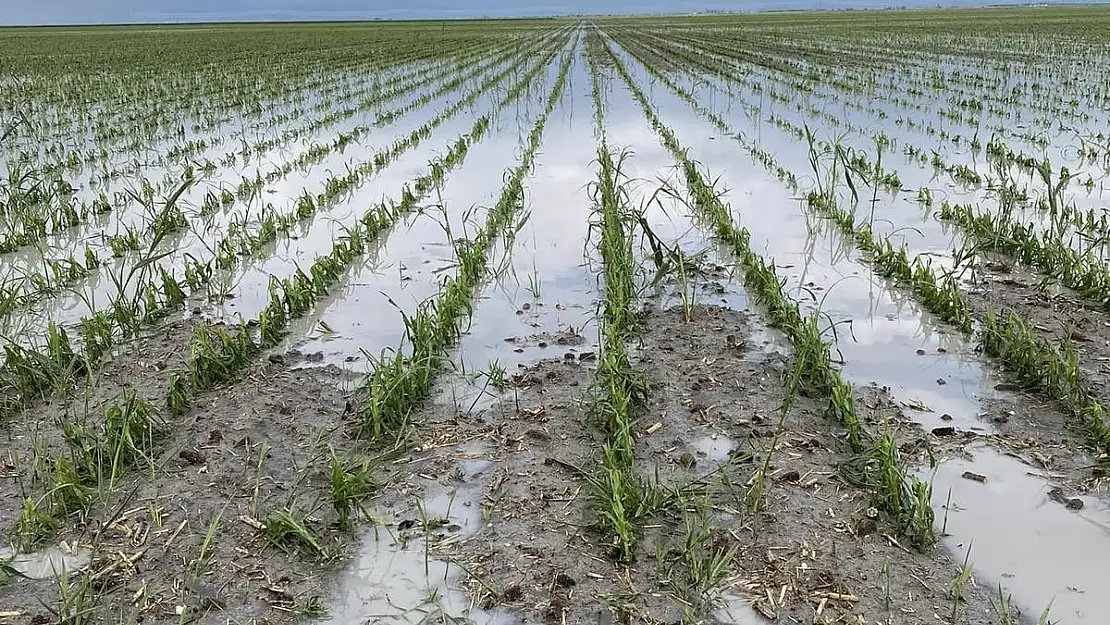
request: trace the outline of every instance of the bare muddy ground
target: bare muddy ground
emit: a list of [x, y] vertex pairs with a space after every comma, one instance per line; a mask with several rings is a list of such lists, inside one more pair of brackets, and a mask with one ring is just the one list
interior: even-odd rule
[[[508, 609], [525, 622], [574, 623], [774, 622], [932, 623], [955, 612], [962, 623], [997, 623], [988, 589], [972, 586], [955, 602], [948, 591], [959, 566], [940, 549], [921, 554], [900, 544], [888, 523], [872, 509], [866, 494], [843, 481], [839, 469], [847, 454], [837, 427], [822, 418], [822, 405], [802, 398], [779, 425], [778, 409], [784, 399], [780, 365], [748, 342], [754, 332], [745, 313], [698, 306], [687, 319], [682, 311], [646, 312], [639, 319], [638, 368], [650, 384], [650, 398], [638, 422], [637, 465], [650, 493], [660, 493], [669, 503], [647, 521], [632, 564], [615, 563], [612, 543], [595, 529], [598, 510], [591, 485], [599, 465], [603, 438], [589, 411], [593, 367], [576, 359], [548, 360], [520, 372], [499, 404], [472, 416], [452, 406], [430, 407], [419, 420], [423, 451], [414, 454], [411, 475], [385, 490], [376, 510], [398, 530], [420, 524], [418, 503], [422, 492], [439, 492], [466, 484], [474, 499], [463, 498], [436, 525], [428, 545], [433, 557], [456, 562], [475, 601], [474, 610]], [[884, 419], [899, 420], [897, 408], [879, 389], [864, 389], [857, 401], [866, 406], [874, 428]], [[752, 512], [751, 482], [773, 444], [761, 512]], [[486, 472], [470, 477], [460, 467], [476, 460], [495, 463]], [[478, 506], [482, 514], [468, 519], [466, 509]]]
[[[1004, 263], [981, 263], [977, 268], [975, 285], [967, 294], [972, 305], [980, 316], [989, 310], [1000, 311], [1011, 310], [1023, 317], [1035, 338], [1068, 347], [1076, 353], [1082, 377], [1092, 394], [1102, 403], [1110, 401], [1110, 319], [1105, 310], [1040, 276]], [[1106, 494], [1110, 481], [1092, 468], [1097, 463], [1090, 455], [1076, 454], [1075, 450], [1084, 448], [1082, 437], [1071, 428], [1073, 421], [1055, 403], [1030, 394], [1023, 394], [1024, 415], [1019, 407], [1003, 407], [994, 412], [1002, 431], [1010, 442], [1019, 441], [1047, 468], [1064, 475], [1081, 491]], [[1021, 391], [1015, 384], [1012, 390]]]
[[[387, 605], [385, 622], [413, 622], [412, 606], [428, 604], [422, 580], [440, 571], [464, 591], [452, 600], [477, 622], [707, 622], [930, 623], [956, 615], [960, 623], [997, 623], [991, 588], [971, 584], [956, 601], [949, 591], [960, 563], [941, 548], [923, 554], [904, 546], [864, 493], [840, 477], [849, 453], [838, 426], [823, 418], [824, 403], [801, 397], [779, 426], [784, 362], [758, 342], [768, 336], [740, 311], [696, 306], [690, 312], [649, 310], [639, 316], [634, 359], [651, 392], [637, 422], [637, 465], [648, 492], [666, 501], [646, 523], [634, 563], [619, 564], [607, 536], [599, 534], [591, 481], [598, 473], [603, 436], [589, 409], [594, 370], [593, 353], [580, 337], [537, 337], [565, 355], [519, 371], [494, 406], [472, 413], [467, 405], [431, 404], [415, 417], [414, 438], [404, 451], [366, 448], [353, 436], [350, 406], [333, 369], [290, 370], [303, 354], [257, 362], [243, 378], [205, 394], [186, 417], [170, 419], [153, 463], [131, 467], [87, 518], [72, 518], [49, 543], [80, 570], [65, 594], [56, 580], [12, 578], [0, 587], [0, 609], [9, 623], [49, 623], [67, 613], [92, 615], [102, 622], [292, 622], [330, 612], [340, 624], [366, 621], [365, 605]], [[6, 519], [18, 518], [25, 496], [41, 497], [50, 460], [66, 453], [60, 424], [80, 418], [95, 426], [102, 423], [105, 403], [128, 385], [151, 397], [164, 397], [165, 370], [185, 360], [177, 349], [194, 330], [193, 322], [176, 322], [132, 344], [106, 367], [96, 394], [68, 404], [46, 403], [29, 408], [26, 422], [9, 423], [1, 502]], [[1055, 409], [1021, 395], [989, 404], [982, 418], [998, 425], [997, 435], [922, 431], [905, 418], [883, 389], [861, 388], [856, 403], [874, 431], [888, 424], [898, 431], [904, 455], [966, 456], [964, 447], [984, 439], [1061, 485], [1053, 501], [1064, 509], [1092, 486]], [[372, 477], [360, 530], [339, 530], [329, 478], [333, 453], [350, 466], [366, 464]], [[282, 511], [304, 525], [315, 546], [286, 537], [269, 541], [263, 527]], [[753, 511], [753, 480], [771, 448], [761, 509]], [[390, 561], [373, 584], [343, 572], [364, 566]]]
[[[129, 467], [86, 518], [71, 517], [47, 545], [61, 545], [61, 551], [91, 555], [91, 562], [69, 573], [70, 589], [62, 593], [58, 580], [12, 578], [0, 586], [0, 613], [11, 623], [174, 622], [292, 622], [324, 605], [326, 579], [357, 535], [337, 530], [335, 514], [329, 503], [330, 448], [341, 456], [371, 461], [378, 453], [358, 449], [345, 434], [346, 399], [326, 371], [291, 371], [277, 358], [254, 365], [242, 379], [205, 394], [185, 418], [170, 418], [167, 433], [156, 442], [154, 461]], [[9, 523], [19, 517], [24, 495], [38, 499], [46, 486], [34, 476], [48, 474], [54, 458], [67, 458], [60, 423], [82, 419], [95, 428], [103, 424], [105, 404], [128, 384], [149, 397], [163, 397], [164, 370], [184, 361], [180, 346], [187, 343], [193, 324], [174, 323], [134, 343], [106, 367], [98, 392], [85, 400], [32, 406], [20, 421], [7, 423], [6, 463], [0, 505]], [[261, 529], [270, 514], [285, 510], [302, 519], [318, 539], [321, 553], [314, 553], [290, 539], [279, 546], [264, 539]], [[375, 468], [375, 479], [384, 479], [388, 472]]]

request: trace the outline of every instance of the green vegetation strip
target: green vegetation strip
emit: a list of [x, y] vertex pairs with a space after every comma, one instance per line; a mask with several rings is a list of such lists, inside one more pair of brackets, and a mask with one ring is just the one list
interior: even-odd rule
[[[271, 302], [258, 321], [259, 338], [255, 340], [252, 324], [242, 323], [233, 331], [201, 325], [189, 347], [188, 369], [169, 373], [168, 409], [175, 413], [185, 412], [196, 394], [239, 374], [262, 350], [278, 345], [287, 321], [306, 312], [338, 280], [346, 266], [363, 253], [370, 242], [413, 208], [418, 200], [440, 184], [447, 172], [462, 162], [470, 146], [482, 139], [490, 125], [489, 113], [476, 121], [469, 134], [458, 139], [445, 156], [432, 163], [431, 172], [418, 178], [411, 191], [406, 185], [401, 203], [393, 207], [383, 203], [369, 210], [327, 256], [319, 257], [308, 273], [299, 272], [291, 279], [271, 283]], [[570, 56], [562, 62], [558, 81], [529, 138], [529, 146], [519, 167], [514, 170], [497, 205], [488, 213], [486, 223], [473, 240], [458, 244], [459, 273], [445, 284], [441, 296], [422, 304], [416, 314], [404, 319], [415, 351], [412, 358], [379, 363], [372, 374], [368, 394], [373, 400], [363, 413], [366, 430], [380, 440], [387, 436], [386, 429], [375, 429], [375, 418], [382, 417], [384, 427], [399, 426], [419, 398], [412, 393], [426, 394], [444, 349], [458, 336], [457, 322], [471, 308], [471, 291], [485, 275], [486, 254], [499, 233], [508, 228], [523, 203], [523, 183], [540, 143], [543, 126], [566, 86]], [[107, 500], [125, 467], [143, 464], [153, 465], [153, 450], [170, 426], [155, 406], [130, 389], [108, 407], [106, 426], [66, 426], [66, 439], [72, 460], [56, 460], [47, 493], [37, 498], [28, 497], [15, 531], [29, 544], [42, 542], [60, 526], [60, 520], [77, 511], [87, 511], [92, 503]], [[290, 531], [303, 538], [306, 523], [291, 510], [275, 512], [264, 526], [274, 544], [288, 543]], [[532, 80], [526, 78], [502, 98], [501, 107], [521, 97]], [[56, 352], [77, 360], [60, 333], [50, 337]], [[336, 494], [335, 501], [341, 520], [349, 517], [350, 498]], [[350, 486], [349, 476], [340, 469], [342, 479], [332, 481], [341, 487]], [[373, 397], [386, 400], [376, 408], [386, 410], [375, 412]], [[546, 65], [541, 63], [531, 78], [538, 76]], [[328, 555], [320, 548], [310, 550], [322, 557]], [[374, 380], [387, 382], [386, 387], [375, 386]]]
[[[0, 372], [0, 415], [18, 411], [31, 399], [72, 382], [96, 365], [121, 340], [135, 335], [142, 327], [155, 323], [185, 305], [187, 293], [205, 288], [217, 270], [230, 270], [244, 257], [257, 256], [281, 236], [285, 236], [299, 223], [313, 216], [325, 204], [356, 183], [345, 178], [343, 188], [313, 199], [307, 195], [301, 198], [292, 213], [280, 214], [265, 208], [254, 226], [232, 223], [226, 236], [214, 246], [216, 255], [208, 260], [186, 257], [182, 278], [177, 278], [165, 268], [155, 264], [160, 255], [138, 263], [130, 274], [118, 279], [120, 295], [108, 306], [81, 320], [80, 327], [85, 349], [83, 355], [72, 350], [67, 331], [50, 324], [46, 344], [39, 348], [21, 346], [15, 343], [5, 345], [4, 365]], [[443, 111], [436, 117], [374, 156], [368, 170], [356, 169], [359, 179], [382, 170], [408, 150], [416, 147], [431, 134], [433, 129], [471, 105], [517, 70], [513, 65], [486, 79], [478, 88]], [[498, 111], [522, 95], [557, 52], [553, 49], [529, 70], [497, 105]], [[429, 176], [417, 180], [415, 186], [420, 197], [442, 180], [444, 164], [455, 160], [457, 155], [449, 159], [435, 159]], [[372, 208], [367, 214], [387, 213], [395, 209], [401, 214], [408, 212], [419, 199], [406, 186], [400, 203], [395, 207], [384, 202]], [[483, 136], [491, 115], [485, 115], [475, 124], [471, 139], [476, 140]], [[163, 232], [152, 243], [152, 252], [170, 232]], [[162, 213], [178, 213], [174, 202], [169, 202]], [[125, 285], [133, 285], [134, 296], [127, 298]], [[364, 215], [363, 223], [371, 226]]]
[[606, 437], [602, 455], [602, 467], [598, 474], [589, 476], [598, 517], [599, 530], [612, 543], [614, 558], [627, 563], [632, 563], [645, 520], [662, 507], [661, 491], [648, 487], [635, 468], [636, 437], [633, 427], [636, 410], [643, 405], [647, 394], [647, 384], [633, 371], [626, 342], [632, 333], [634, 322], [633, 310], [635, 259], [633, 241], [638, 215], [631, 207], [631, 199], [626, 189], [627, 177], [620, 171], [628, 153], [615, 157], [603, 140], [598, 150], [598, 175], [593, 191], [596, 216], [590, 228], [599, 230], [598, 249], [603, 262], [604, 294], [600, 324], [600, 352], [592, 414], [605, 431]]
[[567, 84], [572, 56], [566, 53], [561, 63], [555, 83], [547, 98], [545, 108], [535, 121], [519, 165], [511, 172], [496, 204], [488, 210], [485, 222], [472, 239], [457, 242], [455, 250], [459, 263], [459, 271], [444, 283], [438, 295], [421, 303], [411, 316], [404, 316], [405, 340], [412, 348], [408, 356], [402, 347], [389, 354], [384, 353], [375, 363], [364, 391], [365, 402], [361, 410], [361, 422], [364, 431], [371, 439], [381, 442], [399, 439], [406, 436], [413, 409], [430, 393], [434, 376], [440, 370], [448, 348], [458, 340], [462, 330], [460, 323], [472, 313], [474, 290], [486, 276], [491, 247], [498, 238], [506, 233], [522, 212], [524, 199], [524, 182], [533, 165], [547, 120], [560, 100]]
[[[331, 253], [317, 258], [307, 272], [299, 269], [290, 278], [270, 280], [270, 303], [261, 313], [258, 319], [259, 341], [255, 342], [250, 324], [242, 322], [234, 332], [201, 326], [190, 345], [188, 370], [172, 373], [168, 405], [173, 412], [180, 413], [187, 409], [190, 396], [235, 376], [259, 351], [278, 345], [289, 321], [308, 312], [319, 298], [327, 294], [353, 260], [364, 253], [367, 245], [413, 210], [426, 195], [441, 185], [448, 172], [461, 164], [471, 146], [485, 137], [492, 115], [487, 113], [475, 122], [469, 134], [456, 141], [446, 155], [431, 162], [429, 172], [418, 178], [411, 187], [405, 185], [398, 204], [383, 201], [366, 212], [358, 223], [348, 229], [345, 240], [336, 243]], [[498, 110], [519, 98], [546, 65], [541, 62], [535, 70], [506, 94], [497, 105]]]
[[826, 413], [847, 428], [849, 444], [856, 456], [846, 463], [843, 472], [846, 478], [868, 489], [875, 505], [886, 513], [899, 532], [920, 548], [931, 546], [935, 541], [930, 485], [909, 474], [901, 459], [892, 433], [888, 431], [876, 436], [866, 430], [857, 415], [854, 403], [855, 389], [843, 379], [830, 362], [830, 346], [823, 340], [817, 313], [803, 318], [796, 303], [785, 295], [773, 265], [751, 250], [749, 231], [733, 224], [730, 210], [710, 185], [673, 134], [659, 119], [643, 91], [638, 87], [621, 59], [610, 49], [610, 58], [663, 144], [673, 155], [684, 174], [692, 208], [700, 221], [713, 229], [716, 237], [733, 248], [745, 269], [744, 283], [767, 308], [774, 325], [786, 334], [794, 348], [797, 369], [803, 386], [830, 399]]
[[[805, 195], [807, 204], [834, 223], [865, 254], [864, 258], [879, 274], [908, 288], [925, 308], [969, 335], [974, 333], [971, 305], [950, 272], [938, 276], [929, 262], [910, 256], [905, 245], [895, 249], [888, 240], [875, 236], [869, 223], [840, 207], [837, 201], [837, 184], [852, 184], [850, 191], [856, 193], [845, 151], [834, 144], [819, 144], [807, 129], [811, 165], [818, 187]], [[976, 336], [984, 351], [1017, 376], [1025, 386], [1044, 392], [1073, 413], [1075, 428], [1100, 464], [1110, 463], [1110, 415], [1085, 382], [1074, 349], [1035, 338], [1026, 320], [1012, 311], [987, 311]], [[1040, 240], [1031, 230], [1005, 217], [986, 214], [976, 217], [969, 206], [955, 206], [943, 203], [940, 217], [962, 226], [979, 246], [1008, 254], [1051, 272], [1078, 290], [1086, 284], [1095, 296], [1102, 292], [1098, 287], [1104, 283], [1097, 270], [1083, 271], [1090, 265], [1071, 250], [1051, 241]], [[693, 95], [644, 63], [649, 72], [727, 135], [732, 136], [770, 171], [777, 173], [775, 161], [731, 129], [721, 118], [699, 104]]]

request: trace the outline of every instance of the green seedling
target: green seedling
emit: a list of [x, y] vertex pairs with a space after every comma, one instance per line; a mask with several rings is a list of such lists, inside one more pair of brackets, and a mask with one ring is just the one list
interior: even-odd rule
[[324, 544], [311, 527], [311, 522], [308, 515], [294, 510], [286, 509], [270, 513], [266, 519], [262, 531], [263, 536], [270, 544], [291, 554], [298, 554], [310, 557], [320, 561], [328, 561], [336, 556]]
[[949, 595], [952, 602], [952, 606], [950, 616], [950, 621], [955, 623], [957, 618], [959, 603], [964, 600], [964, 595], [966, 591], [974, 582], [972, 575], [972, 570], [969, 563], [971, 548], [969, 545], [963, 564], [958, 569], [955, 577], [950, 584]]
[[361, 503], [377, 490], [378, 486], [373, 478], [371, 465], [366, 461], [359, 463], [345, 462], [332, 452], [330, 477], [332, 505], [338, 516], [340, 529], [349, 530], [353, 525], [353, 514], [358, 513], [365, 515], [366, 512]]

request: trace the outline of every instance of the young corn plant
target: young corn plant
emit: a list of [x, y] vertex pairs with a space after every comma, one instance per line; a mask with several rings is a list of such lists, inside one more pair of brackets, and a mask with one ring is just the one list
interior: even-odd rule
[[317, 535], [313, 521], [308, 514], [294, 509], [284, 509], [270, 513], [265, 520], [261, 531], [264, 538], [272, 545], [290, 554], [296, 554], [312, 558], [321, 562], [331, 561], [337, 554]]
[[633, 370], [625, 342], [632, 330], [634, 319], [632, 305], [635, 289], [635, 259], [633, 235], [637, 220], [624, 185], [625, 179], [621, 171], [627, 152], [614, 158], [604, 143], [598, 152], [598, 177], [592, 192], [596, 216], [590, 228], [599, 232], [598, 246], [603, 264], [604, 296], [600, 328], [600, 354], [592, 412], [605, 431], [607, 439], [598, 476], [591, 477], [600, 532], [612, 540], [614, 557], [627, 563], [633, 560], [645, 512], [642, 502], [646, 486], [635, 470], [634, 414], [646, 396], [646, 387]]
[[332, 452], [330, 476], [331, 494], [331, 503], [338, 517], [340, 529], [348, 530], [353, 527], [356, 515], [366, 513], [362, 502], [379, 488], [372, 475], [372, 467], [368, 461], [359, 462], [345, 461]]

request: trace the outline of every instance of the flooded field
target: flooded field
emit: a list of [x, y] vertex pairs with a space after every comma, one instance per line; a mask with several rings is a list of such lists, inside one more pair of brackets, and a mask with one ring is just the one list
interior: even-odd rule
[[0, 407], [7, 444], [1, 460], [0, 623], [603, 623], [1102, 624], [1110, 621], [1110, 453], [1110, 136], [1110, 12], [1071, 8], [404, 23], [7, 30], [0, 41], [3, 178], [0, 182]]

